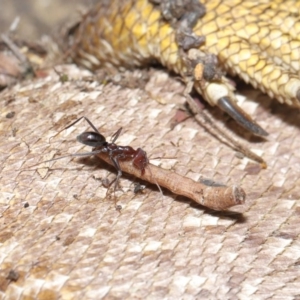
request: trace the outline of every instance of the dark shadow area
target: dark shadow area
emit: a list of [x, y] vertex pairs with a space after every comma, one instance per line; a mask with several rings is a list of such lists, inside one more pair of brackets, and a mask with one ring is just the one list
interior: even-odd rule
[[[262, 92], [261, 92], [259, 96], [255, 99], [252, 99], [253, 102], [258, 103], [259, 107], [263, 114], [265, 112], [269, 112], [273, 115], [280, 119], [284, 122], [292, 126], [294, 126], [300, 128], [300, 109], [295, 107], [292, 107], [287, 104], [283, 103], [283, 104], [276, 100], [271, 98], [267, 99], [268, 100], [270, 99], [271, 103], [268, 101], [266, 101], [266, 97], [270, 97]], [[239, 79], [237, 79], [237, 90], [239, 90], [243, 91], [243, 90], [252, 88], [253, 87], [249, 84], [245, 83]], [[252, 139], [251, 137], [251, 141], [252, 143]]]

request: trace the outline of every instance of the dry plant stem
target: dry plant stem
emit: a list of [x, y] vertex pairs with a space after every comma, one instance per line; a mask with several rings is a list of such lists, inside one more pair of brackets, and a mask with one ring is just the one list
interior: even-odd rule
[[20, 62], [24, 64], [28, 64], [28, 62], [25, 56], [21, 53], [19, 49], [15, 44], [7, 35], [3, 34], [2, 33], [1, 37], [3, 41], [10, 49], [19, 60]]
[[[185, 196], [206, 207], [216, 210], [224, 210], [236, 205], [244, 204], [246, 196], [244, 190], [237, 186], [232, 186], [228, 187], [224, 186], [208, 186], [201, 183], [175, 173], [171, 171], [153, 165], [149, 163], [146, 167], [144, 175], [142, 175], [140, 170], [133, 166], [131, 161], [119, 161], [120, 166], [123, 171], [149, 182], [153, 184], [157, 184], [168, 189], [175, 194]], [[96, 155], [109, 164], [113, 165], [111, 160], [106, 153], [101, 153]]]
[[245, 146], [241, 144], [223, 130], [216, 125], [207, 112], [203, 111], [199, 114], [195, 115], [196, 120], [203, 125], [203, 121], [199, 118], [203, 117], [204, 121], [208, 123], [213, 129], [224, 137], [226, 141], [230, 142], [235, 149], [243, 154], [247, 157], [259, 163], [263, 169], [267, 169], [267, 163], [259, 156], [254, 153]]
[[[194, 100], [190, 95], [193, 86], [193, 82], [188, 82], [186, 87], [184, 91], [184, 96], [185, 96], [190, 107], [191, 111], [194, 115], [196, 120], [203, 126], [207, 128], [206, 124], [204, 123], [207, 123], [228, 142], [231, 143], [234, 148], [239, 151], [247, 157], [259, 163], [263, 169], [267, 169], [267, 163], [259, 156], [254, 153], [245, 146], [241, 144], [214, 123], [214, 121], [208, 114], [208, 113], [200, 109]], [[202, 116], [203, 120], [201, 118]]]

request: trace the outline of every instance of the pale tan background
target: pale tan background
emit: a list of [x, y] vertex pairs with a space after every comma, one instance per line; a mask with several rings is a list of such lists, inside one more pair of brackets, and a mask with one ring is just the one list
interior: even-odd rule
[[[191, 118], [171, 130], [170, 125], [177, 108], [185, 100], [181, 95], [183, 85], [163, 71], [150, 71], [151, 79], [144, 89], [129, 89], [110, 84], [104, 85], [79, 79], [89, 74], [73, 66], [62, 66], [56, 68], [70, 75], [70, 81], [63, 84], [51, 69], [47, 77], [26, 81], [1, 93], [0, 132], [0, 178], [1, 182], [0, 201], [1, 225], [0, 238], [0, 299], [139, 299], [143, 298], [192, 299], [196, 298], [223, 299], [296, 299], [300, 298], [299, 185], [300, 154], [299, 125], [299, 111], [280, 105], [248, 87], [239, 86], [241, 104], [271, 134], [265, 142], [243, 133], [241, 137], [251, 149], [262, 155], [268, 163], [268, 170], [261, 170], [253, 161], [238, 158], [233, 150], [216, 140]], [[247, 193], [246, 204], [223, 213], [206, 210], [184, 198], [175, 196], [164, 190], [165, 197], [161, 197], [155, 186], [147, 186], [144, 194], [133, 195], [133, 177], [123, 176], [121, 183], [123, 191], [118, 192], [118, 204], [122, 205], [121, 212], [116, 211], [114, 202], [104, 198], [106, 191], [97, 178], [113, 177], [114, 169], [94, 159], [78, 160], [65, 159], [49, 165], [50, 169], [43, 166], [21, 171], [36, 162], [67, 153], [81, 152], [90, 149], [77, 143], [75, 136], [88, 128], [84, 122], [48, 140], [73, 119], [83, 115], [89, 116], [105, 136], [110, 137], [121, 125], [125, 129], [118, 142], [144, 148], [150, 157], [167, 156], [174, 159], [152, 161], [196, 180], [201, 176], [228, 184], [241, 184]], [[220, 125], [225, 123], [232, 129], [236, 124], [216, 109], [211, 109]], [[10, 269], [18, 272], [19, 278], [15, 283], [7, 278]], [[11, 119], [5, 117], [12, 110], [16, 115]]]
[[20, 18], [20, 25], [18, 33], [23, 37], [30, 39], [38, 38], [42, 35], [53, 31], [67, 20], [77, 16], [78, 12], [83, 11], [93, 3], [98, 2], [95, 0], [74, 0], [70, 1], [56, 0], [0, 0], [0, 26], [1, 32], [8, 29], [14, 17], [19, 16]]

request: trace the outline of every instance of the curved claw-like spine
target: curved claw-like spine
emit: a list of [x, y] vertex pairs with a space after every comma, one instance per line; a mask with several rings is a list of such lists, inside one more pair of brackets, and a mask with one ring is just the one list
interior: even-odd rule
[[253, 133], [254, 134], [260, 136], [266, 136], [269, 134], [258, 124], [244, 111], [233, 101], [228, 97], [222, 97], [216, 102], [217, 106], [227, 113], [238, 123], [246, 129]]
[[243, 127], [251, 132], [256, 135], [265, 137], [269, 134], [259, 125], [244, 111], [236, 104], [234, 91], [234, 87], [232, 86], [227, 78], [223, 76], [220, 82], [206, 82], [204, 86], [202, 86], [197, 82], [195, 82], [194, 86], [199, 93], [213, 106], [216, 105], [228, 114], [238, 123]]

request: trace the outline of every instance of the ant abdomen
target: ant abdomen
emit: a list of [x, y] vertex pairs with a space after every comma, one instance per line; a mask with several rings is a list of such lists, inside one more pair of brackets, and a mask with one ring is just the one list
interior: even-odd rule
[[99, 147], [104, 145], [107, 143], [105, 137], [102, 135], [96, 132], [84, 132], [77, 136], [77, 141], [85, 145], [93, 147]]

